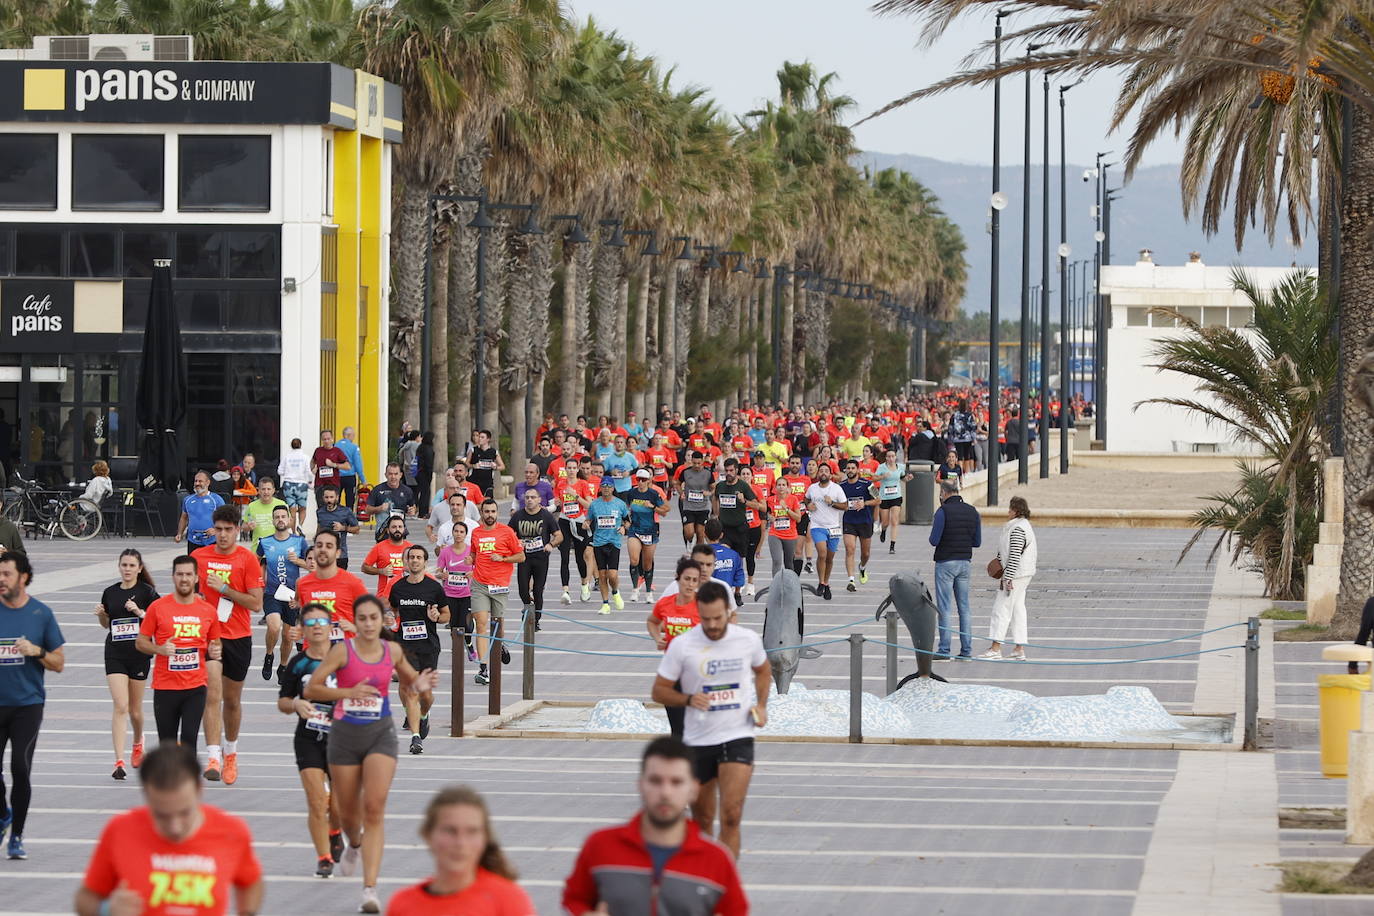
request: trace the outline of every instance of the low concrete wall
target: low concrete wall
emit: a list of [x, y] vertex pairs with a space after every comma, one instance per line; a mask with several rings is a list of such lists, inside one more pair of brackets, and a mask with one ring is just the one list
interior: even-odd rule
[[[1126, 510], [1099, 508], [1066, 508], [1062, 509], [1035, 507], [1033, 514], [1033, 522], [1036, 527], [1140, 528], [1187, 529], [1193, 527], [1189, 521], [1193, 510], [1146, 509]], [[981, 506], [976, 506], [982, 518], [991, 523], [1000, 525], [1007, 517], [1006, 506]]]
[[1078, 451], [1073, 453], [1071, 463], [1077, 466], [1159, 473], [1233, 472], [1239, 459], [1253, 459], [1258, 461], [1259, 457], [1232, 453], [1162, 453], [1095, 451]]
[[[987, 491], [988, 471], [979, 471], [964, 476], [961, 494], [966, 503], [982, 507], [987, 501]], [[1014, 484], [1017, 477], [1018, 461], [1001, 462], [998, 471], [999, 490], [1003, 484]], [[1049, 451], [1051, 462], [1051, 475], [1058, 475], [1060, 447], [1058, 431], [1054, 430], [1051, 439]], [[1069, 436], [1070, 465], [1079, 464], [1083, 453], [1075, 450], [1073, 437]], [[1032, 478], [1037, 477], [1040, 458], [1039, 452], [1028, 456]], [[939, 503], [937, 486], [935, 505], [938, 509]], [[1005, 508], [1000, 513], [1005, 516]]]

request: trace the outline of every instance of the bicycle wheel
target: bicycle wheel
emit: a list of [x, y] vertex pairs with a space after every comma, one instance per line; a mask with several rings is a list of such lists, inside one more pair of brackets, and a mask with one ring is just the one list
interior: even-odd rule
[[24, 513], [24, 500], [22, 495], [4, 504], [4, 517], [18, 526], [22, 524]]
[[88, 540], [100, 532], [103, 521], [101, 510], [95, 503], [84, 498], [78, 498], [63, 506], [58, 517], [58, 525], [64, 535], [72, 540], [81, 541]]

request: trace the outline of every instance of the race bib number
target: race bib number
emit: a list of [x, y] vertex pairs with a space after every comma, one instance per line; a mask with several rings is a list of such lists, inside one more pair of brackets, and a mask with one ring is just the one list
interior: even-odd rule
[[332, 722], [332, 708], [327, 705], [314, 704], [311, 712], [305, 721], [306, 729], [322, 733], [329, 733]]
[[486, 588], [489, 595], [504, 595], [509, 593], [509, 586], [501, 586], [491, 585]]
[[842, 528], [839, 526], [828, 527], [827, 531], [829, 538], [839, 538], [842, 533]]
[[690, 501], [698, 502], [705, 499], [705, 493], [701, 490], [689, 490], [687, 492], [687, 499]]
[[382, 699], [379, 695], [359, 698], [351, 697], [343, 699], [343, 710], [345, 715], [355, 719], [380, 720], [382, 708]]
[[721, 508], [737, 508], [738, 498], [737, 494], [731, 493], [723, 493], [718, 496]]
[[626, 470], [622, 468], [612, 468], [612, 477], [616, 479], [623, 479], [626, 475]]
[[714, 685], [704, 685], [703, 691], [707, 696], [709, 703], [709, 712], [717, 712], [741, 709], [741, 694], [739, 682]]
[[899, 498], [901, 494], [899, 485], [895, 484], [886, 484], [881, 487], [880, 496], [884, 499], [892, 499]]
[[135, 640], [138, 634], [139, 624], [138, 618], [123, 618], [125, 619], [112, 620], [110, 626], [111, 640], [116, 641], [122, 641]]
[[0, 665], [18, 665], [23, 664], [25, 658], [20, 652], [15, 639], [0, 640]]
[[496, 463], [494, 460], [486, 459], [478, 462], [479, 468], [486, 470], [491, 470], [496, 468]]
[[172, 671], [196, 671], [200, 666], [199, 649], [195, 647], [175, 650], [172, 655], [168, 657], [168, 669]]
[[332, 626], [330, 632], [330, 639], [332, 643], [343, 641], [345, 637], [344, 631], [338, 626]]
[[598, 516], [596, 520], [596, 525], [598, 529], [613, 529], [616, 525], [617, 519], [612, 516]]
[[863, 509], [865, 501], [861, 498], [851, 498], [848, 502], [849, 509], [852, 511], [857, 511]]
[[790, 530], [792, 523], [791, 517], [777, 517], [773, 519], [772, 526], [776, 530], [781, 530], [783, 531]]
[[419, 640], [427, 638], [428, 634], [428, 629], [425, 623], [420, 621], [402, 622], [402, 635], [404, 640]]
[[643, 544], [648, 545], [652, 545], [654, 540], [654, 535], [641, 533], [636, 535], [639, 541]]
[[318, 476], [322, 479], [329, 479], [334, 477], [336, 473], [336, 469], [329, 467], [320, 467], [318, 470]]
[[522, 541], [522, 546], [525, 551], [543, 551], [544, 545], [542, 537], [535, 537], [531, 538], [527, 538]]
[[467, 572], [449, 572], [447, 577], [448, 585], [455, 588], [466, 587], [470, 584]]

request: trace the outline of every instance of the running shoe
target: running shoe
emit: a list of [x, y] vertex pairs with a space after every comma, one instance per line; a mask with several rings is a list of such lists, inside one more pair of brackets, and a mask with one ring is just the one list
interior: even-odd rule
[[403, 717], [401, 723], [401, 728], [405, 731], [409, 732], [411, 730], [409, 722], [408, 717]]
[[380, 913], [381, 911], [379, 898], [375, 887], [370, 887], [364, 886], [362, 893], [362, 901], [359, 907], [359, 912], [366, 913]]
[[424, 715], [420, 720], [419, 738], [423, 739], [427, 739], [430, 733], [430, 723], [428, 715]]
[[611, 614], [611, 607], [609, 603], [603, 603], [601, 607], [598, 612], [599, 616], [600, 615], [606, 616]]
[[208, 761], [203, 776], [208, 781], [221, 781], [221, 761], [216, 757], [211, 756]]
[[889, 554], [895, 554], [896, 547], [896, 543], [894, 540], [889, 546]]
[[144, 745], [141, 741], [132, 745], [132, 750], [131, 763], [132, 767], [136, 769], [140, 767], [144, 756]]
[[222, 777], [225, 785], [232, 785], [238, 780], [237, 753], [229, 753], [225, 755]]
[[848, 578], [848, 582], [846, 587], [847, 591], [852, 592], [857, 592], [857, 586], [854, 578], [852, 576]]
[[511, 665], [511, 656], [508, 648], [503, 642], [501, 649], [501, 657], [503, 665]]
[[590, 600], [591, 594], [591, 588], [588, 582], [583, 582], [581, 586], [581, 600], [584, 602]]
[[616, 610], [623, 610], [625, 605], [624, 599], [618, 591], [612, 594], [612, 602]]
[[806, 573], [810, 573], [814, 572], [814, 568], [813, 564], [811, 560], [805, 560], [803, 571]]
[[630, 600], [633, 603], [638, 603], [640, 599], [641, 591], [640, 587], [636, 586], [633, 590]]
[[1014, 651], [1008, 658], [1015, 661], [1027, 661], [1027, 656], [1023, 649], [1019, 651]]
[[561, 598], [560, 600], [563, 605], [570, 605], [572, 602], [571, 596], [567, 587], [563, 587]]
[[267, 653], [264, 658], [261, 673], [263, 680], [267, 681], [271, 681], [275, 657], [273, 653]]
[[423, 753], [423, 746], [422, 739], [417, 735], [413, 735], [410, 744], [409, 750], [412, 755], [418, 755]]
[[478, 656], [476, 650], [470, 644], [467, 650], [468, 661], [473, 662], [477, 661]]
[[861, 566], [859, 572], [859, 580], [860, 584], [866, 584], [868, 581], [868, 576], [866, 570], [866, 568]]
[[357, 873], [361, 860], [361, 850], [360, 846], [347, 845], [338, 864], [338, 874], [343, 877], [351, 877]]
[[487, 672], [486, 666], [482, 666], [474, 677], [474, 683], [478, 685], [488, 685], [490, 682], [490, 678]]
[[334, 864], [330, 857], [323, 857], [318, 860], [315, 875], [320, 878], [328, 878], [332, 875]]
[[124, 780], [127, 775], [125, 768], [125, 762], [122, 760], [116, 760], [112, 773], [112, 778], [116, 780]]
[[751, 582], [747, 583], [743, 591], [745, 597], [751, 598], [755, 597], [756, 593], [754, 584]]
[[999, 650], [991, 650], [991, 649], [976, 656], [977, 659], [984, 660], [999, 660], [1003, 658], [1002, 652]]
[[829, 585], [827, 584], [822, 586], [823, 592], [824, 592], [823, 596], [825, 600], [833, 600], [833, 593]]
[[332, 831], [329, 836], [330, 855], [333, 862], [339, 862], [343, 854], [345, 846], [343, 836], [341, 831]]
[[2, 818], [0, 818], [0, 842], [3, 842], [5, 833], [12, 822], [12, 813], [8, 813]]
[[932, 660], [945, 661], [950, 660], [950, 655], [947, 653], [937, 653], [932, 656]]
[[12, 834], [8, 843], [8, 858], [12, 860], [24, 860], [28, 858], [20, 835]]
[[652, 587], [646, 590], [645, 601], [647, 605], [652, 606], [655, 604], [655, 597]]
[[967, 662], [972, 660], [971, 654], [960, 654], [956, 656], [954, 660], [959, 661]]
[[279, 686], [282, 684], [286, 670], [286, 665], [278, 665], [276, 671], [276, 680]]
[[882, 527], [880, 530], [880, 543], [885, 542], [887, 538], [886, 527]]

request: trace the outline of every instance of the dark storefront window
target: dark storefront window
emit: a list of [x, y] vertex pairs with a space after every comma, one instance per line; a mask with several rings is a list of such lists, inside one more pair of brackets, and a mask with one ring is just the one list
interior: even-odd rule
[[193, 433], [187, 449], [188, 458], [195, 464], [211, 467], [220, 457], [236, 464], [245, 452], [253, 452], [260, 457], [275, 452], [279, 438], [280, 358], [274, 354], [189, 354], [187, 358], [188, 378], [188, 424]]
[[216, 231], [192, 230], [177, 231], [175, 266], [176, 276], [182, 278], [219, 278], [223, 276], [223, 234]]
[[233, 231], [227, 233], [229, 277], [241, 279], [277, 279], [279, 272], [279, 250], [275, 233]]
[[123, 276], [133, 278], [144, 278], [151, 277], [154, 260], [172, 257], [171, 231], [154, 231], [130, 230], [123, 233]]
[[25, 227], [17, 230], [15, 234], [15, 257], [14, 272], [15, 276], [62, 277], [62, 231], [57, 229]]
[[57, 136], [53, 134], [0, 134], [0, 209], [55, 209], [57, 204]]
[[72, 140], [72, 207], [79, 209], [162, 210], [164, 198], [164, 168], [163, 137], [155, 135], [73, 135]]
[[71, 233], [69, 240], [68, 276], [76, 278], [89, 277], [117, 277], [119, 273], [116, 257], [117, 233], [113, 231], [82, 231]]
[[179, 140], [179, 208], [183, 210], [267, 211], [270, 207], [271, 142], [268, 136], [200, 136], [182, 135]]

